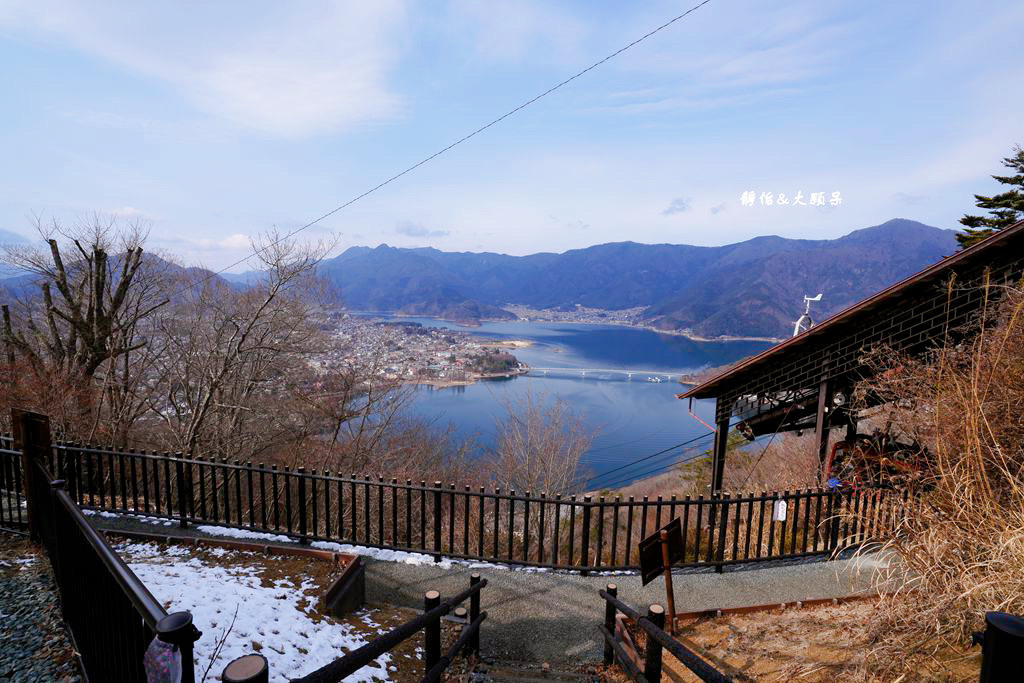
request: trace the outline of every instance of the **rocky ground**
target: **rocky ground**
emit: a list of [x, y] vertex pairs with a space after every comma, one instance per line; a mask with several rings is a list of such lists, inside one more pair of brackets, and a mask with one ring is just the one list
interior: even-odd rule
[[42, 552], [21, 536], [0, 532], [0, 681], [9, 681], [13, 683], [51, 681], [77, 682], [82, 680], [73, 648], [61, 618], [56, 589], [48, 560]]

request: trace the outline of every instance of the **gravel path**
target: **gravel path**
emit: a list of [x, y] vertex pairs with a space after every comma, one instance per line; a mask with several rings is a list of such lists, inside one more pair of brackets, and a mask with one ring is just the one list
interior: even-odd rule
[[[598, 660], [603, 652], [596, 625], [603, 620], [604, 604], [597, 592], [610, 582], [617, 583], [619, 598], [640, 609], [653, 602], [665, 604], [664, 583], [660, 578], [643, 587], [638, 575], [590, 576], [552, 572], [532, 572], [456, 567], [442, 569], [432, 566], [413, 566], [370, 560], [367, 567], [367, 600], [422, 608], [423, 591], [434, 589], [449, 596], [469, 586], [469, 574], [478, 570], [489, 582], [483, 592], [482, 608], [489, 612], [480, 637], [483, 653], [501, 659], [558, 663]], [[875, 557], [856, 562], [847, 560], [798, 564], [727, 572], [678, 573], [673, 580], [677, 612], [705, 610], [848, 596], [869, 592], [872, 574], [881, 564]]]
[[[414, 565], [363, 558], [367, 564], [367, 601], [422, 609], [424, 591], [439, 590], [446, 597], [468, 588], [470, 574], [477, 570], [490, 582], [483, 592], [482, 607], [489, 612], [480, 637], [484, 655], [506, 660], [576, 664], [600, 659], [602, 650], [596, 626], [603, 618], [603, 602], [597, 592], [610, 582], [618, 584], [620, 599], [640, 609], [653, 602], [664, 603], [664, 582], [659, 578], [644, 588], [636, 574], [582, 576], [574, 573], [513, 570], [489, 567], [473, 569], [469, 564], [453, 563], [446, 569], [432, 564]], [[677, 612], [717, 609], [850, 596], [870, 592], [873, 575], [885, 564], [876, 556], [867, 556], [859, 560], [815, 561], [731, 569], [719, 575], [711, 571], [679, 571], [673, 579]], [[105, 529], [122, 529], [169, 535], [206, 536], [195, 529], [149, 524], [125, 517], [96, 517], [91, 517], [92, 524]]]
[[21, 536], [0, 532], [0, 681], [23, 682], [59, 681], [76, 682], [82, 680], [76, 659], [60, 613], [56, 590], [48, 561], [44, 554]]

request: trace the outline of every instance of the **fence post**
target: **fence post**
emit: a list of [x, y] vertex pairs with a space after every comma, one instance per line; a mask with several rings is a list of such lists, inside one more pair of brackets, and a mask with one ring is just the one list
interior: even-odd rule
[[[65, 584], [65, 567], [63, 563], [63, 550], [60, 545], [57, 533], [57, 495], [59, 490], [66, 490], [66, 481], [62, 479], [55, 479], [49, 483], [49, 493], [46, 503], [46, 523], [47, 529], [46, 534], [50, 540], [49, 544], [44, 542], [44, 547], [49, 558], [59, 591]], [[66, 598], [61, 592], [61, 600]]]
[[[611, 601], [605, 600], [605, 627], [611, 635], [615, 635], [616, 607]], [[610, 643], [606, 640], [604, 646], [604, 665], [611, 666], [614, 660], [614, 652]], [[606, 585], [606, 592], [613, 597], [617, 597], [617, 586], [613, 582]]]
[[159, 640], [179, 647], [182, 668], [181, 675], [181, 683], [195, 683], [195, 674], [193, 656], [193, 644], [202, 634], [193, 625], [191, 612], [183, 611], [169, 614], [158, 621], [155, 630]]
[[307, 534], [307, 507], [306, 486], [305, 467], [300, 467], [296, 469], [297, 474], [299, 515], [299, 524], [300, 544], [308, 544], [309, 540]]
[[49, 482], [39, 481], [40, 472], [35, 465], [41, 464], [51, 444], [49, 418], [45, 415], [13, 408], [11, 413], [13, 432], [13, 449], [22, 451], [22, 469], [30, 538], [34, 541], [40, 541], [39, 535], [44, 511], [49, 504], [49, 499], [39, 500], [36, 494], [41, 491], [45, 491]]
[[589, 573], [586, 568], [589, 566], [590, 559], [589, 552], [590, 530], [591, 503], [592, 499], [591, 496], [584, 496], [581, 537], [581, 555], [580, 560], [582, 569], [580, 575], [586, 575]]
[[[473, 623], [480, 616], [480, 591], [478, 590], [471, 595], [470, 600], [469, 623]], [[479, 629], [471, 636], [468, 646], [471, 653], [479, 655], [480, 646], [479, 645]], [[479, 573], [475, 572], [470, 575], [470, 586], [473, 587], [479, 584], [481, 578]]]
[[716, 560], [715, 573], [722, 573], [728, 527], [728, 510], [730, 495], [727, 493], [720, 498], [721, 509], [718, 545], [716, 556]]
[[828, 549], [833, 553], [838, 550], [839, 539], [840, 511], [842, 499], [842, 493], [837, 489], [830, 493], [828, 506], [829, 530]]
[[185, 489], [184, 464], [180, 455], [175, 462], [178, 499], [179, 527], [183, 529], [187, 528], [188, 524], [187, 518], [188, 510], [188, 501]]
[[[442, 558], [441, 553], [441, 546], [442, 530], [441, 526], [442, 494], [441, 489], [442, 481], [435, 481], [433, 495], [433, 513], [434, 517], [433, 521], [434, 533], [434, 548], [435, 552], [434, 557], [434, 562], [440, 562]], [[426, 668], [429, 672], [430, 665]]]
[[[441, 636], [441, 628], [440, 617], [426, 624], [424, 628], [424, 661], [425, 671], [430, 671], [440, 658]], [[424, 609], [425, 613], [439, 606], [440, 602], [440, 593], [435, 590], [427, 590], [424, 595]]]
[[[656, 683], [661, 680], [662, 660], [662, 645], [649, 634], [646, 640], [646, 651], [644, 676], [649, 683]], [[665, 621], [665, 610], [660, 604], [650, 604], [646, 618], [659, 629], [663, 629]]]
[[224, 683], [269, 683], [269, 667], [266, 658], [258, 654], [248, 654], [235, 659], [228, 664], [223, 671], [221, 679]]

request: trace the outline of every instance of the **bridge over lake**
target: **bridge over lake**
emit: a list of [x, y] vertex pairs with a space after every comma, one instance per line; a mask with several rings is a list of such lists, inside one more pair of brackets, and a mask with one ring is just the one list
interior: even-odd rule
[[535, 375], [562, 374], [584, 376], [582, 377], [607, 375], [624, 376], [628, 382], [635, 378], [640, 380], [660, 382], [682, 378], [685, 373], [675, 371], [652, 369], [593, 368], [567, 367], [539, 367], [531, 366], [527, 368], [528, 374]]

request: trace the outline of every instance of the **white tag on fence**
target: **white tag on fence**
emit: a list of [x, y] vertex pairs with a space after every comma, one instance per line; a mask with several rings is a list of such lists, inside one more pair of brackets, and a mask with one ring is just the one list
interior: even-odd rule
[[787, 504], [785, 500], [779, 499], [774, 502], [773, 509], [773, 515], [772, 517], [773, 521], [786, 521], [787, 511]]

